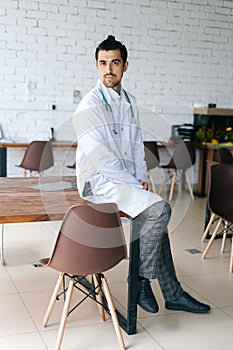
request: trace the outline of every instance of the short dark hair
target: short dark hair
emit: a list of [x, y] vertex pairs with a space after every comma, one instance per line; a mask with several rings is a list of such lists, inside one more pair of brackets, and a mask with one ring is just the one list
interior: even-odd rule
[[119, 41], [117, 41], [113, 35], [109, 35], [105, 40], [100, 43], [96, 49], [95, 54], [95, 58], [97, 62], [98, 60], [98, 54], [100, 50], [106, 50], [104, 51], [115, 50], [119, 50], [124, 64], [126, 63], [128, 54], [126, 47], [126, 46]]

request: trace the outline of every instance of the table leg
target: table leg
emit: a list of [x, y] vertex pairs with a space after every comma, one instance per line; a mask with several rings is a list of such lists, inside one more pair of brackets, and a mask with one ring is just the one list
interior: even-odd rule
[[206, 183], [206, 163], [207, 159], [208, 151], [207, 147], [199, 151], [203, 153], [201, 154], [200, 152], [200, 160], [199, 169], [199, 173], [201, 172], [200, 177], [198, 180], [199, 186], [197, 187], [201, 187], [196, 191], [195, 190], [194, 194], [199, 197], [205, 197], [206, 195], [205, 191]]
[[130, 241], [129, 258], [128, 281], [128, 291], [127, 310], [127, 314], [125, 318], [118, 310], [116, 310], [120, 326], [125, 330], [128, 335], [136, 334], [137, 330], [137, 294], [138, 276], [139, 264], [138, 266], [139, 248], [139, 238], [134, 238], [133, 225], [132, 219], [130, 222]]
[[5, 148], [0, 148], [0, 177], [6, 177], [7, 175], [7, 149]]
[[4, 265], [5, 265], [4, 252], [4, 224], [1, 224], [1, 243], [0, 241], [1, 245], [1, 264]]

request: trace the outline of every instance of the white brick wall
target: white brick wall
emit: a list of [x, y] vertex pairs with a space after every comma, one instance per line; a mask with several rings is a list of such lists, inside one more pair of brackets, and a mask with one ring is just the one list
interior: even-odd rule
[[[96, 45], [109, 34], [114, 34], [117, 38], [125, 43], [129, 50], [129, 69], [125, 76], [124, 86], [129, 89], [137, 96], [139, 104], [155, 112], [151, 116], [151, 130], [163, 139], [170, 135], [170, 128], [160, 128], [155, 121], [158, 112], [172, 124], [178, 124], [184, 122], [192, 122], [192, 111], [194, 106], [207, 106], [209, 102], [216, 103], [218, 107], [233, 107], [232, 93], [233, 63], [233, 1], [213, 0], [104, 0], [88, 0], [84, 1], [70, 0], [1, 0], [0, 5], [0, 122], [5, 137], [20, 139], [48, 138], [50, 126], [55, 127], [57, 138], [66, 140], [74, 137], [71, 126], [63, 128], [61, 125], [70, 118], [76, 106], [73, 100], [73, 90], [81, 90], [81, 97], [95, 84], [97, 77], [95, 69], [94, 54]], [[14, 164], [19, 162], [12, 153], [9, 162]], [[50, 110], [53, 103], [58, 108], [54, 111]], [[10, 167], [12, 175], [15, 169]]]

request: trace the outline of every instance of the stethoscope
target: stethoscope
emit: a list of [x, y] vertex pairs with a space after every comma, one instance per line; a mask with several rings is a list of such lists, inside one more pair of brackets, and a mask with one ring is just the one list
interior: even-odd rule
[[[103, 89], [99, 89], [99, 91], [101, 95], [102, 96], [106, 111], [111, 114], [113, 114], [113, 111], [111, 106], [108, 102], [102, 90]], [[131, 123], [134, 123], [135, 118], [134, 117], [134, 113], [132, 104], [129, 97], [127, 93], [124, 89], [122, 89], [130, 106], [131, 116]], [[113, 134], [118, 134], [117, 130], [114, 127], [112, 130]]]

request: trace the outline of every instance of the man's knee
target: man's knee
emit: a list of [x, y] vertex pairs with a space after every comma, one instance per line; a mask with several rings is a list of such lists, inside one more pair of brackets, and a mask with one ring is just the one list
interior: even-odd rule
[[166, 217], [170, 218], [171, 214], [171, 208], [170, 204], [166, 201], [165, 200], [161, 200], [161, 201], [155, 203], [150, 207], [148, 209], [149, 213], [151, 217]]
[[155, 203], [154, 203], [135, 218], [134, 221], [135, 224], [144, 222], [149, 221], [167, 222], [168, 223], [170, 219], [171, 213], [171, 209], [170, 205], [167, 201], [163, 200], [160, 201]]
[[167, 201], [163, 200], [164, 204], [163, 209], [163, 213], [169, 216], [170, 218], [171, 214], [171, 207], [169, 203]]

